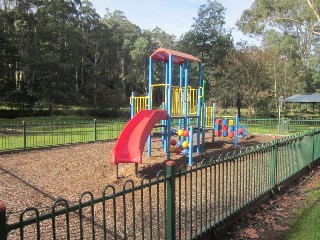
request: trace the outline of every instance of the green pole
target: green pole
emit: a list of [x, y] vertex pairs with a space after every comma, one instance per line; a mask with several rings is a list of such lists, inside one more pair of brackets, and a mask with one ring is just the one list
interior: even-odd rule
[[206, 109], [206, 105], [207, 104], [203, 103], [202, 114], [202, 134], [201, 149], [201, 155], [203, 156], [205, 149], [205, 139], [206, 123], [206, 116], [207, 114]]
[[94, 119], [94, 142], [98, 141], [97, 140], [97, 121], [98, 120]]
[[175, 175], [176, 175], [175, 171], [175, 167], [176, 163], [175, 162], [170, 160], [166, 162], [166, 175], [168, 179], [167, 190], [166, 212], [166, 239], [169, 240], [174, 240], [175, 238]]
[[311, 168], [313, 164], [313, 161], [316, 159], [314, 159], [315, 143], [315, 130], [316, 129], [312, 128], [312, 137], [311, 152], [311, 160], [310, 165], [309, 167]]
[[21, 122], [23, 123], [23, 149], [26, 149], [27, 145], [26, 132], [26, 125], [25, 121]]
[[270, 160], [270, 188], [272, 193], [275, 193], [275, 181], [276, 163], [276, 138], [277, 137], [273, 136], [272, 141], [271, 159]]
[[202, 106], [204, 104], [205, 100], [205, 80], [203, 80], [202, 83]]

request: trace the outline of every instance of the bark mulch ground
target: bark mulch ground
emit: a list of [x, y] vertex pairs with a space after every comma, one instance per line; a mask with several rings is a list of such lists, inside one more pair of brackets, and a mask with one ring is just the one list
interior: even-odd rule
[[[152, 153], [152, 157], [148, 158], [144, 152], [143, 163], [138, 166], [138, 176], [135, 177], [134, 164], [119, 164], [119, 179], [115, 179], [115, 166], [109, 162], [114, 142], [101, 142], [25, 151], [4, 154], [0, 154], [0, 201], [4, 202], [7, 208], [8, 223], [18, 221], [20, 212], [25, 208], [32, 206], [44, 212], [51, 208], [52, 202], [60, 198], [65, 198], [71, 203], [77, 203], [80, 194], [85, 191], [91, 191], [95, 197], [100, 196], [104, 185], [113, 184], [120, 191], [126, 179], [132, 179], [136, 184], [140, 184], [140, 178], [146, 174], [154, 177], [158, 171], [165, 169], [166, 156], [158, 139], [154, 139]], [[319, 186], [315, 182], [320, 180], [320, 168], [316, 167], [294, 185], [267, 202], [262, 204], [252, 212], [243, 217], [230, 231], [226, 239], [284, 239], [290, 229], [290, 223], [295, 221], [297, 217], [296, 209], [308, 205], [317, 204], [306, 201], [306, 194]], [[222, 154], [271, 141], [272, 136], [266, 135], [251, 135], [246, 139], [239, 139], [239, 145], [234, 148], [232, 139], [226, 138], [217, 138], [214, 144], [210, 142], [210, 135], [207, 135], [206, 150], [203, 157], [197, 156], [193, 157], [195, 162], [212, 157], [217, 157]], [[172, 154], [172, 160], [176, 161], [177, 165], [187, 164], [188, 159], [181, 155]]]
[[[116, 142], [100, 142], [67, 146], [43, 149], [33, 150], [0, 155], [0, 201], [4, 202], [7, 208], [8, 214], [8, 221], [11, 222], [18, 220], [18, 213], [25, 208], [32, 206], [38, 208], [41, 212], [45, 211], [51, 207], [52, 202], [60, 198], [65, 198], [71, 203], [77, 203], [80, 194], [85, 191], [89, 191], [93, 193], [95, 197], [101, 196], [101, 192], [104, 186], [112, 183], [119, 191], [122, 187], [125, 179], [132, 179], [136, 184], [140, 184], [140, 179], [143, 175], [147, 174], [154, 177], [159, 170], [165, 170], [166, 156], [158, 139], [153, 139], [152, 157], [148, 158], [144, 152], [143, 163], [138, 166], [138, 176], [135, 177], [134, 164], [119, 164], [119, 179], [115, 180], [115, 166], [109, 162], [113, 146]], [[225, 138], [217, 138], [214, 144], [210, 142], [210, 134], [206, 140], [206, 151], [202, 159], [208, 159], [213, 156], [218, 156], [227, 152], [232, 152], [240, 149], [270, 141], [272, 137], [267, 135], [252, 135], [247, 139], [240, 138], [238, 147], [233, 147], [233, 139]], [[187, 164], [188, 159], [182, 155], [172, 154], [171, 157], [178, 165]], [[200, 161], [200, 156], [194, 156], [194, 162]]]

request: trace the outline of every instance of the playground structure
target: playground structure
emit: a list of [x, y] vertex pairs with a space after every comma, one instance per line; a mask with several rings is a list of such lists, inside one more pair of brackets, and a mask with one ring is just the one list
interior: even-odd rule
[[214, 129], [214, 135], [217, 137], [226, 137], [233, 138], [234, 140], [234, 146], [237, 146], [238, 144], [239, 128], [239, 118], [237, 114], [234, 116], [226, 116], [216, 117], [216, 113], [214, 111], [213, 118], [213, 123], [215, 124]]
[[[162, 128], [160, 133], [163, 148], [168, 160], [170, 159], [170, 154], [175, 153], [182, 154], [189, 157], [189, 165], [193, 165], [193, 151], [200, 155], [200, 150], [204, 152], [205, 133], [206, 129], [212, 129], [212, 143], [215, 136], [235, 138], [234, 145], [237, 146], [238, 142], [238, 116], [222, 116], [223, 119], [216, 119], [216, 104], [207, 107], [204, 101], [204, 82], [202, 76], [202, 63], [200, 59], [188, 54], [164, 48], [158, 48], [149, 58], [149, 83], [147, 96], [137, 96], [134, 91], [130, 99], [131, 111], [131, 119], [121, 133], [116, 144], [113, 149], [111, 163], [116, 164], [116, 177], [118, 177], [118, 163], [135, 163], [136, 174], [138, 164], [142, 162], [142, 155], [144, 147], [147, 141], [148, 156], [151, 156], [152, 143], [151, 139], [153, 128], [158, 127]], [[159, 63], [164, 69], [163, 83], [155, 83], [154, 70], [154, 64]], [[197, 80], [191, 82], [189, 78], [189, 71], [190, 63], [196, 63], [198, 68]], [[187, 142], [188, 146], [181, 148], [182, 144], [176, 147], [172, 138], [174, 135], [178, 135], [176, 142]], [[161, 103], [156, 101], [155, 93], [161, 93]], [[172, 128], [172, 122], [178, 122], [178, 131]], [[187, 134], [176, 134], [181, 130], [189, 132]], [[195, 146], [193, 146], [194, 140], [193, 139], [195, 134]], [[174, 68], [175, 63], [179, 68]], [[161, 120], [161, 125], [155, 125], [160, 122]]]
[[[151, 156], [151, 133], [157, 122], [161, 121], [162, 144], [168, 160], [170, 159], [170, 142], [173, 134], [172, 129], [172, 120], [177, 119], [179, 123], [179, 129], [189, 129], [190, 134], [188, 138], [193, 140], [193, 129], [196, 128], [196, 137], [195, 148], [198, 155], [200, 152], [200, 138], [204, 139], [206, 117], [205, 110], [202, 71], [202, 63], [200, 59], [188, 54], [164, 48], [158, 48], [149, 58], [149, 81], [148, 96], [137, 96], [133, 92], [130, 100], [131, 108], [131, 119], [121, 133], [113, 151], [111, 162], [117, 166], [117, 172], [119, 163], [135, 163], [137, 171], [137, 164], [142, 162], [142, 151], [147, 141], [148, 143], [148, 156]], [[157, 62], [163, 63], [164, 71], [164, 83], [154, 83], [154, 64]], [[197, 86], [191, 87], [189, 80], [189, 67], [190, 63], [194, 63], [198, 64]], [[163, 95], [163, 100], [160, 106], [155, 104], [154, 91], [160, 88]], [[190, 141], [189, 146], [189, 164], [192, 164], [193, 145]], [[194, 127], [190, 125], [191, 118], [196, 122]], [[174, 70], [179, 70], [179, 76], [176, 78]], [[174, 69], [174, 64], [178, 65], [178, 69]], [[177, 86], [172, 84], [177, 81]]]

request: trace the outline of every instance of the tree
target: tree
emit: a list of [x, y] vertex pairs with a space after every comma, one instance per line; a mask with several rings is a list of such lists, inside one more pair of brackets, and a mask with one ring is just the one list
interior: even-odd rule
[[[320, 2], [316, 0], [306, 0], [308, 4], [309, 7], [316, 18], [316, 19], [319, 25], [320, 23]], [[314, 34], [320, 35], [320, 32], [317, 28], [315, 31], [314, 29]]]
[[[277, 49], [276, 51], [290, 61], [298, 55], [300, 59], [300, 65], [296, 65], [300, 70], [298, 74], [304, 84], [304, 91], [315, 91], [308, 88], [307, 78], [305, 78], [307, 72], [311, 69], [315, 69], [315, 64], [319, 59], [318, 48], [319, 50], [319, 39], [320, 35], [318, 34], [319, 20], [318, 16], [319, 4], [317, 1], [309, 0], [285, 0], [281, 1], [265, 0], [256, 0], [250, 9], [245, 11], [244, 12], [237, 24], [243, 32], [260, 36], [263, 38], [262, 42], [270, 46], [269, 42], [276, 41], [281, 42], [282, 48], [287, 50], [287, 54], [280, 53]], [[271, 40], [272, 35], [276, 37], [276, 40]], [[294, 50], [296, 54], [292, 54], [292, 50]]]
[[270, 77], [273, 82], [273, 89], [274, 101], [278, 102], [280, 96], [286, 97], [290, 96], [299, 92], [303, 91], [303, 81], [299, 83], [301, 73], [301, 69], [302, 63], [298, 51], [299, 47], [297, 41], [292, 36], [288, 35], [283, 36], [281, 33], [274, 31], [268, 31], [268, 33], [264, 36], [263, 45], [264, 50], [268, 53], [270, 61], [266, 62]]
[[51, 108], [52, 103], [62, 104], [66, 106], [76, 103], [76, 91], [70, 91], [70, 89], [74, 90], [76, 89], [75, 72], [76, 72], [77, 60], [80, 56], [78, 47], [81, 42], [81, 35], [77, 30], [79, 27], [78, 14], [79, 1], [75, 0], [70, 1], [46, 0], [36, 13], [36, 17], [38, 22], [37, 29], [37, 47], [36, 51], [39, 55], [35, 62], [35, 66], [36, 70], [42, 69], [37, 76], [37, 86], [41, 89], [37, 89], [45, 93], [44, 98], [46, 102], [48, 102]]
[[107, 64], [108, 68], [107, 68], [104, 76], [106, 80], [104, 84], [105, 88], [101, 88], [106, 92], [111, 92], [114, 99], [112, 102], [115, 107], [128, 102], [128, 99], [132, 93], [126, 90], [128, 83], [132, 81], [132, 59], [130, 55], [130, 52], [136, 40], [141, 34], [141, 29], [136, 25], [130, 22], [126, 17], [123, 12], [117, 10], [112, 13], [108, 12], [101, 21], [104, 28], [108, 29], [109, 35], [109, 44], [105, 45], [103, 50], [106, 54], [101, 62]]
[[194, 23], [190, 31], [183, 36], [178, 45], [180, 49], [199, 57], [204, 62], [205, 66], [204, 78], [207, 84], [207, 92], [211, 92], [211, 96], [216, 96], [218, 91], [215, 90], [219, 84], [220, 69], [219, 66], [222, 62], [228, 50], [233, 47], [233, 44], [230, 31], [225, 28], [225, 8], [217, 1], [208, 0], [206, 4], [200, 6], [198, 13], [198, 17], [194, 19]]
[[33, 91], [28, 88], [31, 82], [25, 81], [27, 72], [26, 63], [34, 47], [35, 32], [34, 30], [36, 23], [33, 10], [36, 10], [39, 5], [34, 1], [30, 0], [18, 1], [8, 1], [4, 0], [0, 6], [1, 24], [1, 41], [3, 41], [3, 50], [1, 58], [4, 64], [4, 72], [5, 74], [2, 82], [0, 82], [0, 90], [1, 88], [5, 91], [3, 95], [5, 101], [9, 102], [13, 99], [18, 99], [14, 96], [20, 95], [19, 99], [24, 99], [30, 107], [34, 103], [35, 95]]
[[[2, 34], [0, 34], [0, 45], [2, 46], [0, 50], [0, 100], [4, 100], [5, 95], [9, 92], [15, 90], [16, 86], [14, 76], [15, 76], [15, 72], [13, 67], [15, 64], [16, 57], [18, 53], [17, 50], [13, 44], [12, 45], [13, 41], [11, 41], [12, 35], [5, 31], [4, 27], [4, 23], [0, 25], [0, 30]], [[0, 11], [0, 22], [5, 23], [5, 20], [4, 15], [2, 11]]]
[[174, 49], [176, 45], [176, 39], [175, 35], [172, 35], [167, 33], [160, 28], [158, 27], [157, 27], [151, 30], [145, 30], [143, 31], [143, 35], [151, 44], [151, 46], [152, 50], [156, 50], [158, 47], [162, 47], [170, 49]]
[[[198, 16], [192, 28], [177, 44], [176, 37], [167, 33], [158, 27], [152, 30], [142, 30], [127, 19], [123, 12], [117, 10], [111, 13], [107, 11], [106, 15], [101, 19], [92, 6], [90, 0], [0, 0], [0, 42], [2, 47], [0, 51], [0, 86], [1, 100], [12, 100], [14, 104], [24, 107], [48, 107], [52, 109], [57, 105], [67, 107], [74, 104], [100, 109], [117, 108], [121, 105], [128, 102], [132, 90], [142, 94], [146, 92], [148, 68], [148, 58], [153, 51], [160, 47], [176, 49], [187, 52], [202, 58], [208, 70], [205, 77], [211, 85], [215, 84], [221, 71], [219, 67], [227, 49], [233, 44], [229, 31], [224, 28], [224, 9], [218, 1], [209, 1], [199, 8]], [[158, 69], [160, 65], [154, 67], [154, 75], [159, 81], [164, 78], [163, 71]], [[193, 71], [196, 75], [191, 76], [193, 83], [197, 82], [197, 70]]]
[[[241, 115], [240, 110], [242, 103], [249, 108], [249, 115], [255, 110], [261, 110], [268, 111], [269, 109], [268, 105], [272, 97], [272, 93], [270, 77], [265, 63], [268, 58], [268, 54], [258, 48], [245, 46], [242, 48], [229, 50], [226, 57], [223, 62], [222, 66], [223, 70], [219, 90], [220, 92], [219, 97], [222, 103], [226, 107], [230, 107], [227, 102], [236, 102], [239, 116]], [[260, 106], [262, 103], [263, 107]]]

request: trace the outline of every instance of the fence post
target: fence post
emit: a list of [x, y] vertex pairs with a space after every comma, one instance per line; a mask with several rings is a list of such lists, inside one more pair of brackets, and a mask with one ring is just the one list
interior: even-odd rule
[[26, 149], [27, 145], [27, 139], [26, 136], [27, 138], [26, 133], [26, 125], [25, 121], [22, 121], [23, 125], [23, 149]]
[[312, 157], [310, 164], [310, 166], [308, 167], [312, 168], [313, 166], [313, 161], [316, 159], [314, 159], [315, 143], [315, 139], [314, 141], [315, 137], [315, 130], [316, 129], [312, 128], [312, 140], [311, 147], [312, 151], [311, 152], [311, 159]]
[[270, 167], [270, 188], [272, 193], [274, 194], [275, 192], [275, 187], [276, 163], [277, 159], [276, 158], [276, 145], [277, 145], [276, 141], [276, 137], [274, 135], [272, 138], [272, 148], [271, 152]]
[[0, 240], [6, 240], [7, 238], [7, 231], [6, 214], [6, 207], [4, 203], [0, 202]]
[[171, 161], [167, 161], [166, 166], [166, 175], [168, 179], [167, 189], [166, 214], [166, 239], [169, 240], [174, 240], [175, 238], [175, 175], [176, 175], [175, 171], [175, 167], [176, 163], [175, 162], [170, 160]]
[[94, 119], [94, 142], [96, 142], [97, 138], [97, 121], [98, 120]]

